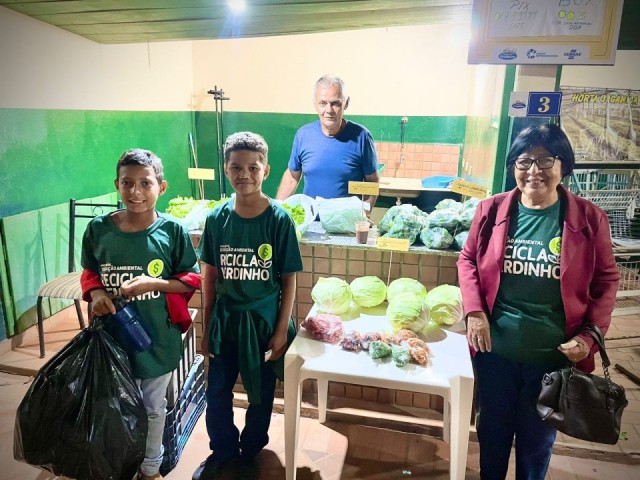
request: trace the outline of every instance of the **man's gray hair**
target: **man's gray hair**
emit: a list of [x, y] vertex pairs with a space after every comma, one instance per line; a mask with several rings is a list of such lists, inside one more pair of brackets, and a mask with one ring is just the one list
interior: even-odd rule
[[268, 162], [268, 146], [264, 138], [258, 134], [247, 131], [237, 132], [228, 136], [224, 145], [224, 159], [225, 163], [229, 161], [231, 153], [235, 151], [246, 150], [259, 153], [261, 161], [266, 165]]
[[314, 87], [313, 96], [315, 101], [315, 94], [319, 87], [329, 87], [334, 85], [338, 87], [340, 91], [342, 100], [345, 101], [348, 97], [346, 86], [342, 79], [334, 75], [326, 74], [319, 78]]

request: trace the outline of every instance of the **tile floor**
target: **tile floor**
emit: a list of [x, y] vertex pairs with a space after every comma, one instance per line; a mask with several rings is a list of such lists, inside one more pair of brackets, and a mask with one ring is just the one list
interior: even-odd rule
[[[308, 416], [301, 418], [299, 441], [297, 479], [302, 480], [325, 480], [448, 479], [448, 446], [440, 439], [438, 430], [409, 422], [395, 423], [391, 420], [330, 402], [327, 422], [321, 425], [313, 415], [315, 405], [305, 405]], [[73, 309], [66, 309], [45, 322], [47, 357], [39, 359], [37, 334], [34, 327], [19, 339], [0, 343], [0, 470], [0, 480], [46, 480], [60, 477], [14, 460], [12, 451], [15, 411], [29, 386], [33, 373], [79, 332]], [[632, 480], [640, 477], [640, 387], [614, 369], [611, 369], [612, 379], [626, 387], [629, 404], [623, 416], [624, 437], [614, 446], [586, 443], [559, 434], [547, 479], [569, 479], [578, 480], [611, 478]], [[615, 318], [607, 337], [607, 346], [613, 365], [618, 364], [640, 376], [640, 316], [629, 315]], [[284, 419], [282, 413], [273, 413], [270, 443], [262, 454], [260, 474], [255, 480], [284, 479]], [[203, 415], [196, 425], [177, 466], [166, 478], [170, 480], [188, 480], [197, 466], [209, 453]], [[469, 447], [466, 479], [478, 479], [478, 445], [472, 440]], [[240, 427], [244, 419], [244, 409], [236, 408], [236, 422]], [[231, 469], [220, 479], [235, 478]], [[516, 478], [511, 467], [508, 479]], [[282, 412], [281, 402], [276, 411]]]

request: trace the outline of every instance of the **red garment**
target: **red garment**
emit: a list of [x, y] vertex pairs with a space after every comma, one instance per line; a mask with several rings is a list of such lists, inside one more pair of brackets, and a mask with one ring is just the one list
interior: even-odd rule
[[[192, 323], [192, 319], [188, 309], [188, 303], [194, 293], [195, 289], [200, 288], [201, 279], [199, 273], [187, 272], [183, 272], [171, 277], [177, 279], [183, 283], [194, 288], [194, 290], [180, 293], [165, 293], [168, 314], [172, 323], [178, 325], [182, 333], [187, 331]], [[97, 273], [87, 269], [84, 269], [81, 275], [81, 285], [83, 293], [83, 299], [88, 302], [92, 302], [90, 292], [96, 289], [106, 289]]]
[[[608, 217], [600, 208], [558, 186], [558, 192], [566, 201], [562, 236], [560, 266], [561, 270], [560, 285], [566, 320], [566, 339], [572, 338], [583, 324], [594, 323], [605, 334], [610, 324], [618, 287], [619, 275], [612, 247]], [[465, 313], [483, 311], [490, 317], [498, 291], [509, 224], [510, 212], [519, 199], [520, 192], [517, 188], [509, 192], [498, 194], [480, 203], [471, 227], [468, 238], [458, 260], [458, 273]], [[594, 354], [598, 348], [591, 335], [579, 335], [591, 348], [590, 355], [576, 365], [581, 371], [590, 372], [594, 369]]]

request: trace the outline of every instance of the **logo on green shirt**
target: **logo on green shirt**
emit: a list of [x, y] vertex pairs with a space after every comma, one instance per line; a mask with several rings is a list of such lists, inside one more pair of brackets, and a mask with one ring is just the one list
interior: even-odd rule
[[269, 244], [263, 244], [258, 247], [258, 255], [262, 260], [267, 261], [271, 259], [272, 257], [272, 246]]
[[556, 255], [560, 255], [561, 249], [561, 237], [555, 237], [549, 241], [549, 249], [552, 253]]
[[147, 266], [147, 272], [149, 276], [157, 278], [158, 277], [162, 274], [164, 268], [164, 264], [162, 260], [158, 259], [153, 259]]

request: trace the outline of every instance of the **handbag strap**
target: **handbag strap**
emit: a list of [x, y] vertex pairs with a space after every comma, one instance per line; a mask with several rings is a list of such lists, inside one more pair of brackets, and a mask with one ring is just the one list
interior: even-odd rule
[[598, 345], [602, 361], [604, 374], [608, 382], [611, 382], [608, 370], [608, 368], [610, 365], [610, 361], [605, 348], [605, 343], [603, 334], [599, 327], [593, 324], [588, 324], [582, 329], [580, 333], [586, 333], [590, 335], [594, 340], [597, 345]]

